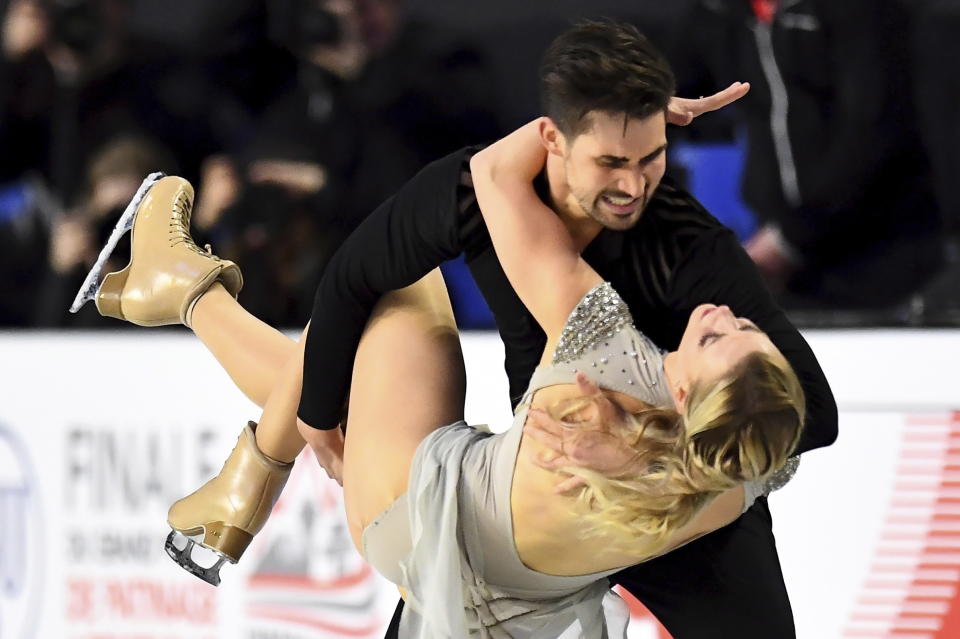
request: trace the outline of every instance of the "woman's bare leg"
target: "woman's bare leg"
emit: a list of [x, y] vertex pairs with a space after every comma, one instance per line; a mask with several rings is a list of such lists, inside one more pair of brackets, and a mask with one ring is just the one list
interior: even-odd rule
[[278, 461], [285, 462], [294, 461], [306, 444], [297, 427], [297, 412], [300, 400], [303, 374], [303, 357], [306, 332], [306, 328], [298, 342], [293, 342], [292, 352], [274, 380], [274, 384], [263, 407], [263, 412], [255, 433], [258, 448], [266, 455]]
[[266, 456], [281, 462], [289, 462], [296, 458], [305, 444], [296, 427], [296, 413], [299, 402], [303, 360], [302, 349], [302, 336], [299, 344], [250, 314], [219, 283], [214, 285], [197, 301], [192, 314], [192, 330], [214, 356], [237, 386], [251, 401], [264, 408], [267, 418], [262, 420], [256, 431], [257, 446]]
[[[224, 561], [238, 561], [252, 539], [264, 525], [285, 484], [294, 460], [306, 444], [297, 429], [297, 412], [302, 381], [303, 336], [298, 344], [261, 323], [239, 306], [223, 288], [215, 286], [198, 301], [191, 325], [239, 386], [261, 385], [265, 391], [263, 419], [254, 429], [245, 427], [220, 472], [196, 491], [173, 504], [168, 513], [168, 522], [173, 530], [166, 543], [166, 551], [181, 566], [211, 584], [219, 584], [219, 569]], [[198, 566], [191, 554], [193, 544], [202, 532], [201, 544], [217, 552], [222, 558], [214, 567]], [[187, 538], [186, 545], [177, 545], [177, 538]]]
[[440, 271], [435, 270], [413, 285], [386, 295], [379, 303], [366, 328], [356, 354], [351, 389], [344, 455], [343, 483], [346, 513], [352, 536], [358, 547], [362, 530], [397, 498], [406, 492], [411, 461], [417, 447], [424, 437], [437, 428], [462, 419], [466, 384], [458, 331]]
[[292, 340], [246, 311], [221, 284], [216, 283], [207, 290], [197, 302], [192, 313], [192, 330], [214, 356], [242, 392], [257, 405], [263, 407], [282, 368], [294, 354], [297, 344]]

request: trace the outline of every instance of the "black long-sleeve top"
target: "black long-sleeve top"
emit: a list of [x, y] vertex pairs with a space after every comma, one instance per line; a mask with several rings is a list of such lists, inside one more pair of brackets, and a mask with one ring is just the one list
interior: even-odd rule
[[[431, 163], [373, 213], [355, 231], [333, 257], [318, 288], [306, 345], [303, 389], [298, 415], [306, 423], [321, 430], [336, 427], [347, 395], [354, 354], [371, 311], [382, 294], [411, 284], [443, 262], [462, 254], [493, 313], [504, 344], [512, 404], [518, 403], [542, 354], [547, 337], [511, 287], [497, 259], [473, 191], [469, 168], [470, 148]], [[806, 393], [808, 418], [798, 453], [831, 444], [837, 435], [837, 409], [830, 388], [810, 347], [772, 299], [732, 232], [715, 220], [693, 197], [665, 178], [650, 201], [636, 227], [624, 232], [603, 229], [583, 253], [584, 259], [615, 288], [631, 309], [636, 326], [663, 348], [676, 349], [692, 309], [700, 303], [727, 304], [736, 315], [748, 317], [764, 330], [794, 367]]]

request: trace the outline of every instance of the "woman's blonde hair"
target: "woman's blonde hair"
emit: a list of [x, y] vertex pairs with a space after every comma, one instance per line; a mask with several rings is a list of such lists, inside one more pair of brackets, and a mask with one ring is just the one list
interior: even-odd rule
[[[702, 507], [721, 493], [745, 481], [765, 478], [782, 467], [799, 442], [805, 413], [805, 399], [797, 376], [783, 357], [757, 352], [745, 356], [727, 375], [716, 381], [691, 387], [683, 416], [672, 409], [654, 408], [628, 415], [619, 435], [636, 453], [636, 471], [626, 476], [611, 477], [579, 467], [565, 468], [565, 472], [582, 477], [586, 483], [578, 498], [586, 508], [594, 532], [620, 532], [645, 539], [651, 554], [667, 543], [670, 535], [689, 522]], [[589, 399], [563, 407], [560, 418], [582, 409]]]

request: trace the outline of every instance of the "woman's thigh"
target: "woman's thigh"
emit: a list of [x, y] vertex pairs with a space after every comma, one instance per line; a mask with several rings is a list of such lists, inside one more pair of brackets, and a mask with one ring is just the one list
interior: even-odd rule
[[378, 304], [366, 328], [355, 358], [349, 404], [344, 457], [343, 483], [347, 516], [353, 538], [358, 547], [362, 530], [398, 497], [406, 492], [411, 461], [417, 447], [425, 436], [442, 426], [462, 419], [465, 393], [465, 375], [459, 337], [440, 270], [435, 270], [413, 285], [386, 295]]

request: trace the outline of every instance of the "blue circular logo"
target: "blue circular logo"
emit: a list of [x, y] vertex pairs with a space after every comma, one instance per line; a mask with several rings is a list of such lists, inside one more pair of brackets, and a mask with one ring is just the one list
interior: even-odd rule
[[30, 639], [35, 636], [39, 621], [44, 570], [43, 559], [44, 531], [37, 487], [37, 477], [27, 449], [16, 433], [0, 423], [0, 639]]

